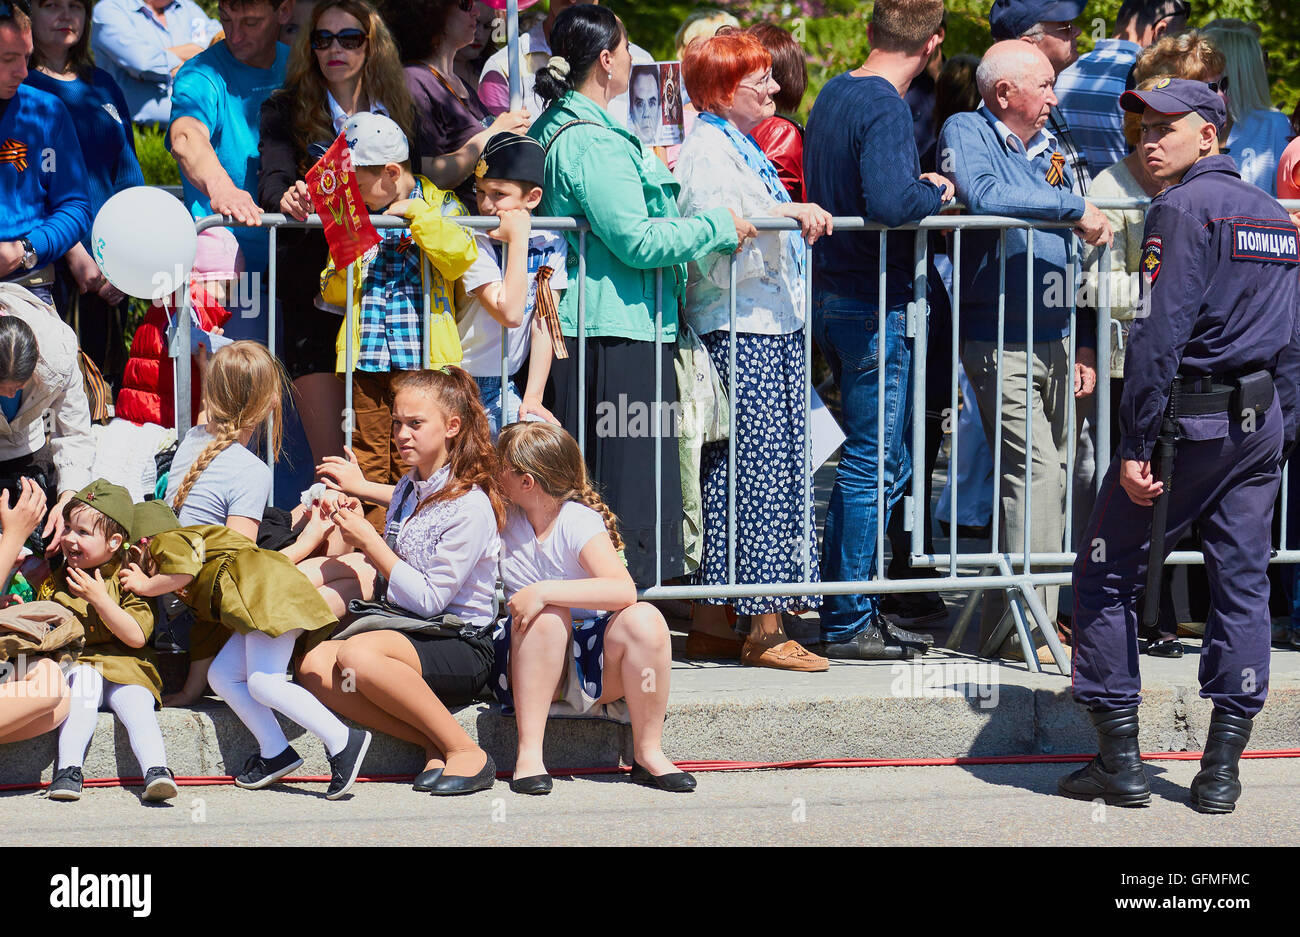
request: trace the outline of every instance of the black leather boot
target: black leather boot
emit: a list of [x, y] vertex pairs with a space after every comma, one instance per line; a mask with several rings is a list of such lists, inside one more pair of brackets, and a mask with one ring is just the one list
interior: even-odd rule
[[1059, 779], [1058, 790], [1062, 795], [1081, 800], [1101, 800], [1108, 805], [1125, 807], [1148, 806], [1151, 797], [1149, 783], [1141, 761], [1138, 739], [1138, 708], [1133, 707], [1121, 710], [1088, 713], [1098, 731], [1099, 753], [1087, 766]]
[[1213, 712], [1199, 772], [1190, 784], [1190, 802], [1195, 809], [1203, 813], [1222, 814], [1233, 812], [1241, 791], [1239, 776], [1239, 760], [1249, 740], [1252, 728], [1252, 719], [1227, 713], [1216, 708]]

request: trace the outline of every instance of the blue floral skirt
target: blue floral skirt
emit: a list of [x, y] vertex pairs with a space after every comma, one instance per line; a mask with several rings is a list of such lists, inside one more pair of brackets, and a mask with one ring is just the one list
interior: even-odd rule
[[[553, 716], [602, 716], [627, 723], [626, 704], [622, 700], [602, 705], [598, 704], [603, 692], [604, 646], [605, 631], [612, 616], [607, 614], [594, 619], [574, 620], [570, 644], [567, 651], [558, 699], [552, 702], [549, 714]], [[510, 685], [511, 618], [507, 617], [498, 622], [493, 633], [494, 663], [490, 684], [505, 714], [512, 714], [514, 710], [513, 696]]]
[[[804, 451], [806, 432], [803, 404], [805, 378], [803, 333], [798, 331], [783, 336], [737, 332], [736, 355], [738, 381], [731, 381], [729, 371], [729, 332], [721, 329], [701, 336], [726, 388], [735, 411], [737, 488], [735, 500], [736, 544], [736, 582], [762, 584], [805, 581], [802, 544], [805, 526], [800, 520], [804, 502]], [[704, 545], [703, 560], [694, 580], [703, 585], [722, 585], [728, 583], [728, 442], [705, 444], [701, 457]], [[753, 598], [705, 599], [706, 604], [733, 604], [738, 614], [751, 615], [821, 607], [819, 596], [778, 596]], [[810, 498], [806, 526], [810, 532], [807, 582], [820, 582], [815, 506]]]

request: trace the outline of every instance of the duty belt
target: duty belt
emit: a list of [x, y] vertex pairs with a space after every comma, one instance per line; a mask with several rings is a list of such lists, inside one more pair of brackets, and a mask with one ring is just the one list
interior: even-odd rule
[[[1242, 391], [1253, 390], [1248, 403], [1262, 412], [1272, 400], [1273, 393], [1272, 378], [1267, 369], [1258, 369], [1229, 375], [1179, 376], [1175, 386], [1178, 397], [1177, 411], [1180, 416], [1206, 415], [1240, 411], [1245, 397]], [[1234, 400], [1234, 395], [1241, 399]]]

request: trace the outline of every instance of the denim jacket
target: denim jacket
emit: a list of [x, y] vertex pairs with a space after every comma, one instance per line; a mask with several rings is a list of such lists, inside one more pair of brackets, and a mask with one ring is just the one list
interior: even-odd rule
[[[528, 131], [545, 147], [563, 126], [576, 120], [593, 122], [575, 125], [561, 134], [546, 154], [544, 195], [536, 214], [544, 216], [584, 216], [592, 229], [586, 240], [585, 329], [587, 335], [650, 341], [655, 339], [655, 269], [664, 266], [662, 302], [663, 340], [675, 341], [679, 302], [684, 301], [687, 263], [717, 252], [732, 252], [738, 243], [730, 212], [719, 206], [690, 219], [680, 219], [677, 204], [679, 185], [653, 151], [645, 150], [637, 137], [613, 121], [607, 112], [586, 96], [571, 90], [547, 109]], [[578, 316], [578, 234], [565, 232], [569, 245], [567, 272], [571, 286], [557, 305], [564, 335], [576, 337]]]

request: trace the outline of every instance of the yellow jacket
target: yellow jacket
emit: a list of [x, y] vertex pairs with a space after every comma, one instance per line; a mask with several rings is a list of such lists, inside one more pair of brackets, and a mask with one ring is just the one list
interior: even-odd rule
[[[448, 219], [469, 216], [466, 208], [453, 193], [441, 190], [425, 177], [417, 176], [424, 199], [414, 201], [407, 211], [412, 237], [429, 261], [432, 269], [432, 282], [425, 282], [423, 264], [421, 273], [422, 287], [430, 295], [430, 320], [427, 337], [430, 363], [433, 368], [459, 364], [463, 357], [456, 322], [454, 291], [454, 281], [462, 277], [478, 257], [472, 231]], [[363, 257], [353, 264], [352, 327], [353, 332], [352, 365], [357, 363], [361, 341], [361, 298], [367, 263]], [[321, 294], [326, 303], [344, 308], [346, 289], [346, 270], [336, 269], [332, 258], [321, 276]], [[346, 370], [346, 331], [349, 320], [345, 317], [336, 342], [336, 370], [341, 373]]]

